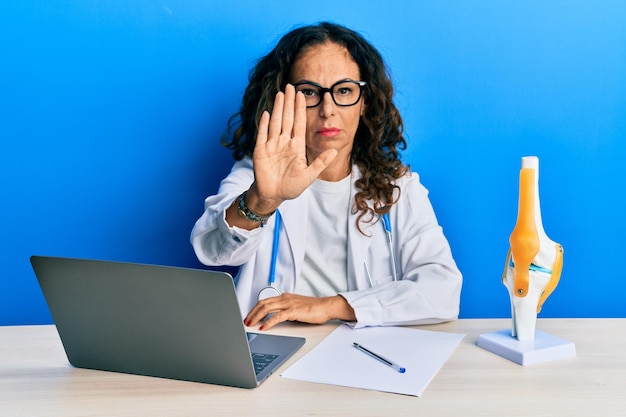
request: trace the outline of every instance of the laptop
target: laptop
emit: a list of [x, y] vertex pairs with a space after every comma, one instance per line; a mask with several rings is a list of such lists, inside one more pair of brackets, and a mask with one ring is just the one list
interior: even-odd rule
[[246, 333], [236, 297], [233, 279], [228, 273], [224, 272], [140, 264], [54, 257], [31, 256], [31, 262], [70, 363], [76, 367], [247, 388], [255, 388], [270, 375], [305, 343], [305, 338], [253, 333]]

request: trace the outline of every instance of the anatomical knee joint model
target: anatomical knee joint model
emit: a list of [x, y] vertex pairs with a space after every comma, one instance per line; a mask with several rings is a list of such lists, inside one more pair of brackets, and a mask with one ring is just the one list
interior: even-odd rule
[[546, 235], [542, 224], [538, 190], [539, 162], [537, 157], [530, 156], [522, 158], [522, 167], [520, 172], [519, 201], [517, 222], [510, 236], [510, 248], [508, 253], [502, 280], [510, 295], [512, 318], [512, 336], [521, 341], [527, 341], [534, 340], [537, 315], [540, 311], [545, 301], [557, 286], [561, 275], [563, 258], [563, 249], [561, 245], [553, 241]]

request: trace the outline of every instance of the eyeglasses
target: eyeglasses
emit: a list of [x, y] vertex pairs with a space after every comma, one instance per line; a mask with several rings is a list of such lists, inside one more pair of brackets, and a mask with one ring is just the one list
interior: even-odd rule
[[330, 88], [325, 88], [316, 83], [310, 82], [302, 82], [294, 84], [296, 92], [301, 91], [306, 99], [306, 108], [312, 108], [318, 106], [321, 102], [327, 91], [330, 94], [335, 104], [343, 107], [355, 105], [360, 99], [362, 94], [362, 90], [367, 84], [365, 81], [341, 80], [332, 85]]

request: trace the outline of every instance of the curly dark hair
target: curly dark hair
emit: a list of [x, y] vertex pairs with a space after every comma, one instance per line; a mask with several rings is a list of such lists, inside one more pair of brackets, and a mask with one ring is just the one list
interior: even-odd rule
[[[365, 109], [358, 126], [351, 155], [351, 162], [360, 168], [363, 176], [355, 182], [359, 190], [355, 196], [354, 212], [360, 212], [357, 221], [358, 229], [361, 221], [373, 221], [377, 214], [387, 213], [400, 196], [400, 190], [394, 181], [408, 172], [409, 168], [401, 162], [399, 152], [407, 147], [403, 134], [403, 121], [393, 101], [393, 86], [385, 64], [379, 52], [359, 34], [343, 26], [327, 22], [322, 22], [315, 25], [300, 27], [286, 34], [270, 53], [260, 59], [249, 75], [249, 84], [245, 91], [239, 112], [231, 117], [228, 124], [228, 131], [222, 141], [223, 145], [232, 150], [234, 159], [240, 160], [247, 156], [252, 157], [260, 119], [264, 109], [271, 112], [277, 91], [284, 91], [294, 63], [307, 48], [326, 43], [334, 43], [346, 48], [359, 68], [361, 80], [368, 82], [363, 94]], [[373, 201], [373, 207], [368, 206], [368, 200]]]

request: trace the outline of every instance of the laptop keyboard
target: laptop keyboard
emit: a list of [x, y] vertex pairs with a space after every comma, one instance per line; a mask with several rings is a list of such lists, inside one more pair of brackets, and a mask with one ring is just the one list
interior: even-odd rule
[[259, 374], [266, 367], [278, 357], [278, 355], [268, 354], [256, 353], [252, 353], [252, 358], [255, 369], [255, 374]]

